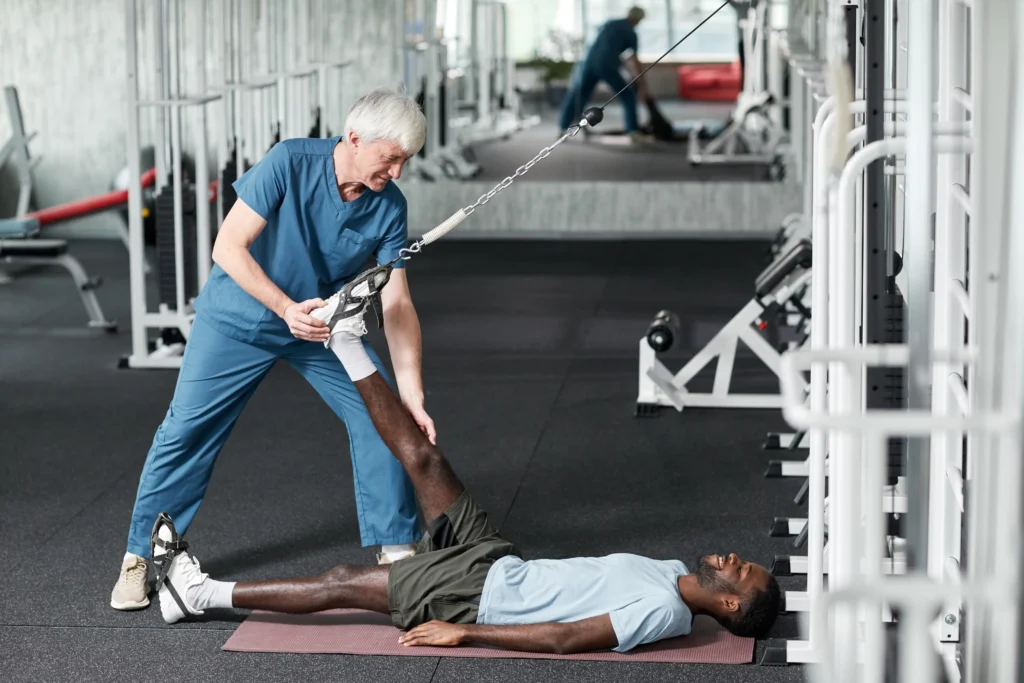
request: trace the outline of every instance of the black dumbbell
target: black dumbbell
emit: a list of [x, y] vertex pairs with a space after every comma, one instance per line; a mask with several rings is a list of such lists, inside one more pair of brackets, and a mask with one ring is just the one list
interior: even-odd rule
[[666, 309], [658, 312], [650, 324], [646, 334], [647, 342], [653, 350], [660, 353], [669, 350], [679, 334], [680, 328], [680, 322], [677, 315]]

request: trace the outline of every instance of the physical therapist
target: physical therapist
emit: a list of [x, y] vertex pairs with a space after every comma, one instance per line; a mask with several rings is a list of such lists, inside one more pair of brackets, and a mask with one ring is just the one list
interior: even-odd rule
[[[195, 303], [196, 313], [169, 410], [157, 430], [142, 471], [121, 570], [111, 597], [111, 606], [122, 611], [148, 606], [149, 537], [158, 514], [166, 510], [184, 534], [203, 500], [215, 461], [250, 396], [279, 359], [288, 362], [306, 379], [346, 425], [350, 439], [356, 502], [362, 545], [382, 545], [377, 561], [385, 565], [411, 555], [421, 530], [412, 482], [378, 435], [358, 391], [333, 352], [324, 345], [331, 330], [310, 313], [361, 271], [371, 256], [380, 264], [394, 259], [407, 242], [407, 206], [403, 194], [392, 181], [399, 178], [404, 165], [424, 144], [427, 122], [414, 100], [381, 88], [364, 95], [351, 107], [342, 138], [284, 140], [234, 183], [238, 199], [221, 225], [213, 250], [214, 269]], [[435, 428], [423, 405], [420, 325], [409, 292], [403, 260], [399, 260], [382, 295], [385, 331], [400, 396], [422, 431], [435, 442]], [[379, 357], [367, 346], [375, 366], [384, 373]]]
[[[638, 39], [635, 28], [645, 17], [644, 9], [637, 7], [632, 7], [625, 18], [609, 20], [603, 25], [583, 61], [576, 66], [570, 87], [563, 100], [559, 124], [559, 136], [572, 125], [578, 123], [595, 89], [600, 82], [605, 82], [614, 93], [621, 93], [618, 98], [623, 104], [625, 131], [633, 144], [650, 142], [650, 137], [640, 132], [637, 115], [637, 96], [644, 100], [648, 99], [649, 94], [643, 72], [643, 67], [638, 58]], [[635, 84], [636, 93], [630, 88], [620, 72], [622, 66], [621, 55], [630, 51], [627, 61], [638, 77]]]

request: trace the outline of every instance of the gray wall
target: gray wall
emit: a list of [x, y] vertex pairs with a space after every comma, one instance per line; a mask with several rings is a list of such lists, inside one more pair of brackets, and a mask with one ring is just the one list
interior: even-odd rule
[[[775, 234], [783, 218], [802, 209], [802, 188], [794, 183], [648, 182], [526, 182], [518, 182], [483, 205], [453, 232], [451, 236], [460, 238], [527, 236], [565, 239], [598, 237], [621, 238], [625, 233], [634, 238], [707, 237], [726, 239], [757, 238]], [[402, 180], [399, 184], [409, 202], [410, 236], [421, 236], [445, 220], [460, 208], [470, 205], [495, 184], [482, 182], [446, 183], [440, 192], [437, 184]]]
[[[80, 199], [107, 191], [114, 176], [125, 164], [126, 29], [124, 0], [0, 0], [0, 84], [17, 86], [27, 129], [39, 133], [31, 148], [42, 160], [34, 173], [36, 201], [43, 207]], [[349, 58], [356, 63], [344, 72], [339, 103], [344, 112], [358, 94], [375, 85], [396, 86], [399, 80], [393, 46], [398, 31], [395, 0], [327, 0], [331, 8], [329, 58]], [[79, 220], [51, 230], [51, 234], [114, 235], [119, 218], [110, 213]], [[0, 216], [13, 215], [17, 194], [9, 170], [0, 170]], [[194, 37], [186, 39], [182, 60], [186, 83], [195, 81], [198, 42]], [[183, 0], [187, 20], [198, 21], [199, 0]], [[6, 141], [10, 130], [5, 109], [0, 112], [0, 141]], [[208, 72], [214, 74], [214, 36], [208, 36]], [[208, 0], [210, 14], [223, 0]], [[139, 5], [155, 6], [156, 0], [138, 0]], [[263, 12], [267, 11], [269, 0], [258, 2]], [[338, 131], [341, 123], [331, 123], [332, 132]]]
[[[0, 84], [13, 84], [19, 89], [26, 126], [39, 134], [31, 149], [44, 159], [34, 173], [37, 203], [45, 207], [106, 192], [114, 176], [125, 164], [125, 0], [0, 0]], [[644, 234], [657, 236], [673, 234], [739, 236], [771, 232], [785, 214], [800, 208], [800, 188], [790, 185], [695, 183], [524, 183], [497, 198], [457, 231], [457, 236], [510, 235], [586, 236], [596, 231], [615, 237], [643, 226]], [[326, 28], [334, 38], [325, 57], [354, 59], [354, 65], [345, 71], [336, 108], [339, 120], [358, 95], [376, 85], [396, 86], [400, 79], [395, 47], [398, 0], [326, 0], [332, 9]], [[417, 236], [491, 188], [487, 183], [422, 184], [405, 180], [400, 184], [410, 200], [410, 231]], [[47, 230], [54, 236], [116, 236], [119, 219], [114, 212], [74, 221]], [[185, 85], [196, 82], [198, 40], [193, 34], [185, 40], [182, 60]], [[12, 215], [16, 195], [9, 173], [0, 170], [0, 216]], [[216, 82], [218, 63], [214, 35], [207, 36], [209, 82]], [[259, 70], [267, 68], [265, 41], [257, 34], [253, 42]], [[198, 22], [199, 0], [182, 0], [187, 21]], [[0, 140], [7, 140], [7, 115], [0, 116]], [[260, 0], [261, 13], [274, 3], [296, 0]], [[207, 0], [209, 15], [223, 0]], [[142, 90], [152, 89], [152, 80], [140, 77]], [[335, 135], [341, 129], [341, 120], [328, 122]], [[157, 0], [139, 0], [139, 6], [154, 7]], [[143, 122], [144, 140], [152, 128]]]

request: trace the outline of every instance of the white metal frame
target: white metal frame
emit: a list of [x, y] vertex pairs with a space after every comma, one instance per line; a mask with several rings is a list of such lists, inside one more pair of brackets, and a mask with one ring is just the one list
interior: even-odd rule
[[36, 136], [36, 132], [26, 133], [16, 88], [7, 84], [4, 88], [4, 96], [11, 129], [9, 138], [0, 150], [0, 169], [10, 160], [13, 160], [13, 165], [17, 173], [19, 189], [15, 217], [24, 217], [28, 212], [33, 185], [32, 170], [42, 159], [41, 155], [33, 157], [29, 145]]
[[[932, 681], [942, 665], [950, 681], [1017, 681], [1020, 662], [1020, 552], [1024, 394], [1024, 275], [1010, 265], [1024, 258], [1024, 197], [1016, 190], [1024, 177], [1024, 135], [1010, 116], [1024, 110], [1024, 51], [1006, 52], [1024, 26], [1024, 8], [1008, 0], [979, 4], [958, 0], [918, 3], [901, 1], [900, 49], [892, 56], [908, 84], [905, 103], [889, 103], [897, 118], [886, 127], [886, 138], [858, 151], [830, 175], [824, 145], [835, 136], [834, 101], [824, 101], [810, 130], [808, 205], [815, 237], [811, 348], [782, 355], [783, 414], [793, 428], [810, 430], [809, 556], [790, 559], [791, 573], [808, 572], [808, 593], [787, 592], [786, 605], [810, 610], [806, 641], [789, 641], [786, 660], [823, 663], [813, 671], [819, 681], [886, 681], [883, 624], [889, 607], [901, 607], [899, 681]], [[901, 184], [895, 207], [905, 231], [904, 291], [911, 331], [906, 344], [863, 346], [855, 333], [862, 313], [863, 215], [858, 180], [872, 159], [896, 157], [890, 171]], [[889, 437], [911, 436], [911, 452], [927, 459], [927, 553], [922, 566], [906, 566], [908, 540], [885, 537], [884, 511], [891, 508], [884, 479]], [[870, 365], [906, 367], [912, 378], [909, 410], [865, 410], [862, 373]], [[967, 576], [961, 577], [961, 531], [968, 531]], [[903, 566], [879, 562], [885, 540]], [[826, 512], [823, 495], [827, 453], [831, 493]], [[897, 500], [901, 510], [920, 491], [911, 486]], [[845, 140], [850, 149], [864, 140], [855, 129]], [[929, 267], [934, 209], [934, 274]], [[971, 53], [967, 54], [965, 26], [972, 26]], [[932, 44], [937, 40], [938, 65], [931, 65]], [[810, 402], [803, 379], [807, 370], [811, 375]], [[969, 612], [968, 629], [960, 629], [962, 612]], [[956, 648], [962, 639], [965, 648], [962, 666]], [[929, 82], [937, 81], [937, 108]], [[809, 139], [796, 127], [793, 139]], [[828, 572], [828, 593], [820, 580]], [[821, 534], [828, 525], [827, 548]]]
[[688, 157], [691, 164], [726, 164], [745, 163], [768, 164], [779, 161], [786, 136], [781, 124], [781, 108], [778, 102], [782, 88], [773, 91], [769, 86], [779, 86], [778, 47], [773, 28], [775, 4], [768, 0], [762, 0], [749, 9], [746, 18], [740, 21], [743, 34], [743, 49], [746, 54], [743, 87], [727, 125], [710, 140], [702, 140], [705, 130], [702, 125], [695, 126], [690, 130]]
[[[784, 304], [792, 297], [799, 294], [811, 279], [811, 272], [799, 268], [763, 300], [752, 299], [680, 370], [673, 375], [661, 361], [644, 336], [639, 342], [639, 383], [638, 406], [670, 406], [681, 412], [686, 407], [739, 408], [781, 408], [781, 397], [777, 394], [738, 394], [730, 392], [733, 368], [738, 343], [742, 341], [773, 373], [778, 374], [780, 354], [761, 334], [756, 326], [766, 307], [773, 303]], [[700, 393], [688, 391], [687, 386], [700, 371], [717, 357], [717, 363], [712, 393]]]

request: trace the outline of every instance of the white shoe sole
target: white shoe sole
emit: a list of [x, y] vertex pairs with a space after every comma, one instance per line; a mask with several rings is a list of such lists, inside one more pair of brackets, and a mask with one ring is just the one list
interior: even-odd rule
[[110, 605], [113, 609], [124, 611], [130, 611], [142, 609], [150, 605], [150, 600], [147, 596], [143, 601], [139, 602], [132, 601], [126, 602], [119, 602], [112, 599]]
[[166, 586], [162, 586], [159, 592], [159, 599], [162, 617], [166, 623], [173, 624], [184, 619], [186, 615], [183, 613]]

